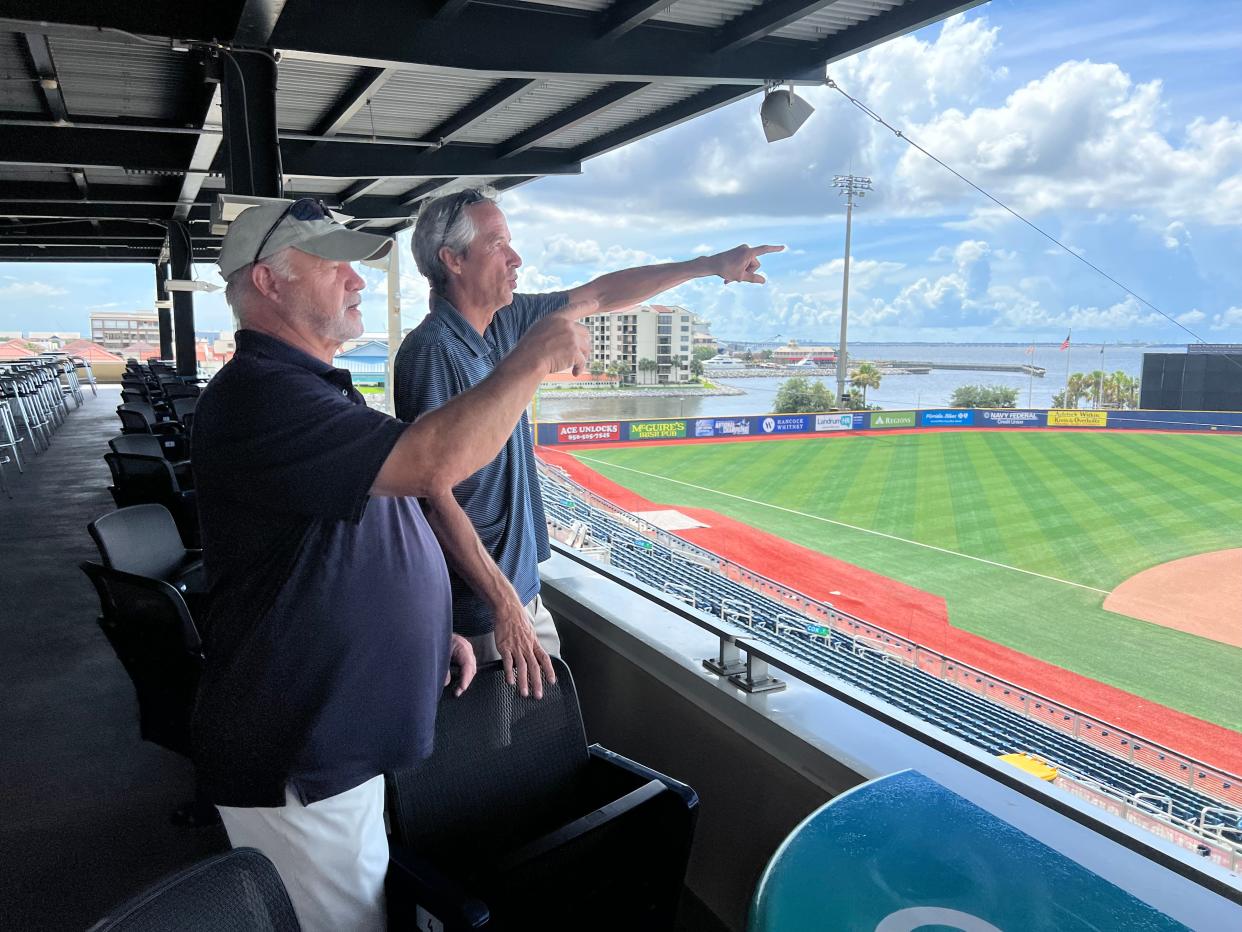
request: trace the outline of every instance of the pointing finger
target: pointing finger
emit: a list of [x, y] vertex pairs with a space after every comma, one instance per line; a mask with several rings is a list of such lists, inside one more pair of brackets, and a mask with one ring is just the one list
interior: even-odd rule
[[760, 245], [752, 248], [752, 252], [756, 255], [761, 255], [783, 251], [786, 247], [783, 245]]

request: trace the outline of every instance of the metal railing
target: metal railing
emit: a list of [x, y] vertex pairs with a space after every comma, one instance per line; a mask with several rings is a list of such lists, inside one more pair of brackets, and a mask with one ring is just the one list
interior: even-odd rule
[[[815, 600], [783, 584], [693, 544], [625, 510], [573, 480], [564, 470], [541, 463], [540, 468], [555, 482], [590, 506], [602, 510], [634, 531], [724, 576], [797, 611], [802, 617], [853, 638], [855, 644], [886, 654], [937, 678], [956, 685], [1122, 759], [1242, 809], [1242, 777], [1210, 765], [1092, 715], [929, 648], [827, 603]], [[817, 635], [808, 627], [802, 633]]]

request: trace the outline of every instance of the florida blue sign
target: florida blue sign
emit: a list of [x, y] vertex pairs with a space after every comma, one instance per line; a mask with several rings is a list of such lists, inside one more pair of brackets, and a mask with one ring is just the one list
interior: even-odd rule
[[975, 411], [968, 409], [948, 409], [946, 410], [931, 410], [922, 412], [921, 421], [922, 426], [968, 426], [973, 424]]

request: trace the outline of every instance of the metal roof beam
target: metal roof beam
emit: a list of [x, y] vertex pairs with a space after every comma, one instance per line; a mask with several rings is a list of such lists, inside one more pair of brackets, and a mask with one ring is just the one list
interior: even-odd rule
[[438, 8], [432, 15], [436, 18], [442, 20], [450, 20], [457, 17], [472, 0], [439, 0], [438, 4]]
[[26, 34], [24, 38], [35, 73], [39, 79], [39, 84], [48, 110], [53, 119], [59, 122], [67, 121], [69, 116], [48, 41], [46, 36], [35, 34]]
[[84, 36], [111, 41], [130, 40], [123, 33], [154, 37], [163, 37], [207, 41], [236, 36], [242, 6], [253, 4], [253, 0], [243, 4], [234, 0], [206, 3], [101, 3], [96, 0], [0, 0], [0, 30], [48, 35]]
[[360, 29], [356, 12], [350, 4], [289, 0], [272, 40], [288, 59], [380, 66], [397, 64], [467, 69], [496, 76], [525, 77], [564, 75], [606, 77], [618, 81], [676, 80], [761, 86], [771, 80], [822, 83], [822, 72], [806, 65], [796, 68], [790, 64], [799, 49], [812, 44], [770, 39], [757, 41], [724, 56], [711, 50], [715, 37], [709, 30], [667, 28], [656, 23], [637, 26], [616, 40], [599, 41], [596, 19], [536, 5], [513, 6], [473, 3], [449, 22], [427, 17], [425, 7], [402, 0], [371, 0], [368, 5], [368, 22], [382, 23], [384, 28]]
[[183, 173], [194, 147], [194, 137], [94, 129], [68, 128], [50, 124], [45, 128], [0, 126], [0, 164], [58, 165], [68, 167], [117, 167], [136, 170]]
[[409, 213], [409, 209], [421, 201], [452, 183], [455, 179], [450, 177], [432, 179], [417, 186], [399, 195], [396, 199], [402, 208], [406, 208], [406, 212]]
[[608, 86], [497, 145], [496, 150], [498, 156], [508, 158], [528, 150], [557, 133], [574, 126], [630, 98], [652, 85], [647, 83], [635, 82], [618, 82]]
[[649, 20], [660, 11], [673, 5], [671, 0], [617, 0], [609, 8], [598, 14], [597, 36], [602, 40], [617, 39]]
[[718, 32], [713, 50], [719, 53], [730, 52], [763, 38], [812, 13], [838, 2], [838, 0], [771, 0], [738, 16], [724, 25]]
[[371, 179], [362, 179], [349, 186], [340, 198], [340, 203], [342, 207], [359, 198], [367, 194], [383, 184], [386, 179], [380, 178], [373, 178]]
[[366, 104], [398, 70], [395, 66], [386, 68], [366, 68], [357, 80], [346, 90], [312, 131], [314, 135], [330, 137], [341, 131]]
[[353, 145], [329, 140], [320, 141], [285, 140], [280, 143], [285, 172], [290, 176], [364, 178], [492, 177], [502, 175], [578, 174], [581, 170], [579, 162], [564, 150], [550, 149], [530, 149], [510, 158], [499, 159], [491, 145], [456, 143], [429, 150], [417, 150], [398, 145]]
[[524, 91], [534, 83], [534, 79], [520, 79], [514, 78], [502, 80], [427, 133], [426, 138], [435, 141], [450, 141], [454, 135], [460, 133]]

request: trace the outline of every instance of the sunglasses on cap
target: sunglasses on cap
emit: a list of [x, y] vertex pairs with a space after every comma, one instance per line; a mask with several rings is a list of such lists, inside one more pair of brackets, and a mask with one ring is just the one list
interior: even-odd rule
[[265, 246], [275, 231], [285, 219], [290, 217], [299, 221], [309, 221], [330, 219], [328, 212], [321, 200], [310, 198], [302, 198], [293, 202], [284, 209], [260, 241], [252, 262], [258, 262]]

